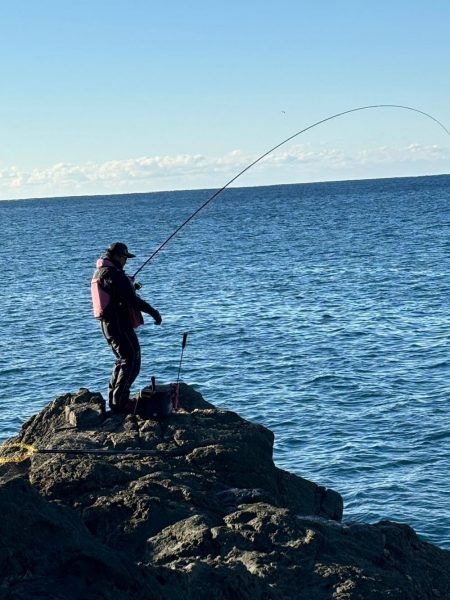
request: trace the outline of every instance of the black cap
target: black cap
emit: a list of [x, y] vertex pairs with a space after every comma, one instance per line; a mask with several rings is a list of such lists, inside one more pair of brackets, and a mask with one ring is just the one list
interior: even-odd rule
[[111, 255], [115, 255], [122, 256], [129, 258], [133, 258], [137, 255], [135, 255], [129, 252], [127, 247], [126, 244], [119, 242], [115, 242], [110, 245], [107, 249], [107, 253]]

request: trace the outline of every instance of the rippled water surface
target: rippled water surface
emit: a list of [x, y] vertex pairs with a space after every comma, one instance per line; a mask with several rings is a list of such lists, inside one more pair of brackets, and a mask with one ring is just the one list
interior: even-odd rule
[[[227, 190], [181, 232], [141, 274], [142, 296], [161, 311], [165, 323], [159, 329], [149, 322], [139, 332], [145, 362], [135, 388], [146, 384], [153, 373], [163, 382], [176, 379], [183, 331], [190, 331], [181, 378], [197, 387], [208, 400], [271, 428], [275, 434], [275, 461], [280, 466], [343, 494], [346, 520], [374, 522], [385, 518], [409, 523], [425, 538], [450, 549], [449, 416], [450, 372], [449, 347], [450, 237], [449, 176], [283, 186]], [[138, 195], [0, 202], [2, 270], [0, 340], [0, 440], [16, 433], [22, 422], [59, 394], [85, 387], [105, 393], [113, 358], [91, 313], [89, 284], [96, 258], [111, 241], [122, 240], [138, 255], [128, 271], [132, 271], [211, 193], [204, 191]]]

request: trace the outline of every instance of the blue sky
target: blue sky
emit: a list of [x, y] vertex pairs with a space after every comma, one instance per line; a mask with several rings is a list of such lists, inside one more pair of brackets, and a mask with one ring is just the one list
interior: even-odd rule
[[[250, 162], [286, 137], [320, 119], [357, 106], [384, 103], [405, 104], [428, 112], [450, 128], [450, 5], [449, 1], [305, 1], [170, 1], [166, 2], [99, 0], [19, 0], [0, 4], [1, 89], [0, 100], [0, 199], [47, 196], [150, 191], [221, 186]], [[235, 182], [244, 185], [450, 173], [450, 138], [429, 119], [406, 111], [382, 109], [349, 115], [320, 126], [291, 142]]]

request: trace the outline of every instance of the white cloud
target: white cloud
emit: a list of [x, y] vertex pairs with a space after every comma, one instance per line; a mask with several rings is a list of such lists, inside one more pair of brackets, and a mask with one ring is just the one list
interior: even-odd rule
[[[221, 157], [212, 157], [186, 154], [171, 156], [142, 157], [96, 163], [91, 162], [79, 165], [68, 163], [59, 163], [46, 168], [27, 170], [14, 166], [0, 168], [0, 198], [10, 198], [134, 192], [207, 187], [220, 187], [259, 157], [235, 150]], [[325, 180], [336, 179], [429, 174], [450, 171], [450, 149], [434, 145], [411, 144], [404, 147], [381, 147], [351, 153], [336, 149], [306, 145], [298, 145], [276, 151], [254, 166], [236, 185], [250, 185]]]

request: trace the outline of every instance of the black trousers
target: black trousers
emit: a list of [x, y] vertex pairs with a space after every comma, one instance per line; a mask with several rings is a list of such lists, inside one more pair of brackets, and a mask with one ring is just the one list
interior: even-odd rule
[[109, 406], [113, 409], [119, 409], [125, 405], [130, 397], [130, 388], [140, 372], [141, 360], [140, 344], [136, 334], [133, 328], [121, 325], [119, 321], [107, 321], [101, 320], [102, 331], [116, 358], [109, 384]]

